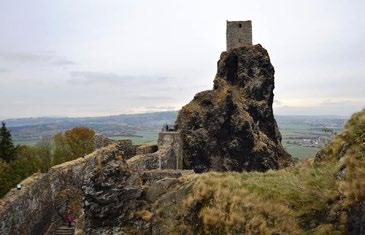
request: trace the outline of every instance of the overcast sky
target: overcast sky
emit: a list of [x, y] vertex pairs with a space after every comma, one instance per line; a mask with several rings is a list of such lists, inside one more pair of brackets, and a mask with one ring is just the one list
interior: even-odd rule
[[0, 0], [0, 118], [39, 116], [90, 116], [170, 110], [176, 110], [192, 99], [196, 92], [212, 88], [218, 57], [225, 48], [225, 34], [226, 20], [253, 20], [253, 44], [261, 43], [268, 51], [276, 71], [275, 103], [274, 108], [276, 114], [329, 114], [348, 115], [365, 107], [365, 0], [305, 0], [301, 1], [283, 0], [222, 1], [202, 0], [77, 0], [49, 1], [31, 0]]

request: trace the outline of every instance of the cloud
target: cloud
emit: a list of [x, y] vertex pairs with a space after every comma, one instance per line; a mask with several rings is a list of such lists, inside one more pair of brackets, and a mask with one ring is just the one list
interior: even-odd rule
[[51, 52], [32, 53], [26, 52], [0, 52], [0, 60], [2, 60], [6, 62], [19, 63], [33, 63], [48, 64], [56, 66], [68, 66], [73, 65], [76, 63], [63, 57], [58, 55], [56, 55]]
[[5, 73], [10, 72], [10, 70], [5, 68], [0, 68], [0, 73]]
[[70, 73], [71, 77], [73, 77], [77, 79], [68, 80], [73, 83], [83, 84], [98, 83], [102, 82], [103, 83], [107, 82], [108, 83], [118, 83], [122, 81], [131, 78], [128, 76], [122, 76], [112, 73], [95, 72], [85, 71], [71, 71]]
[[171, 111], [175, 111], [179, 110], [179, 107], [177, 106], [168, 106], [162, 105], [160, 106], [145, 106], [132, 108], [127, 111], [127, 113], [139, 113], [154, 112]]
[[163, 106], [149, 106], [145, 107], [146, 110], [151, 111], [175, 111], [179, 109], [175, 106], [165, 106], [161, 105]]
[[100, 83], [117, 84], [122, 83], [131, 85], [135, 84], [136, 86], [137, 84], [144, 85], [140, 83], [151, 82], [161, 82], [166, 81], [169, 79], [167, 77], [163, 76], [149, 76], [143, 75], [139, 76], [125, 75], [120, 75], [113, 73], [100, 72], [86, 71], [71, 71], [69, 75], [75, 79], [71, 79], [68, 81], [74, 84], [89, 84]]
[[338, 106], [354, 104], [364, 104], [365, 102], [365, 98], [334, 98], [330, 99], [326, 99], [319, 102], [318, 101], [318, 106]]
[[159, 96], [147, 95], [149, 96], [145, 95], [140, 95], [136, 96], [130, 97], [135, 100], [148, 101], [174, 101], [175, 99], [171, 97], [167, 96]]
[[277, 114], [292, 115], [300, 115], [304, 114], [313, 115], [321, 115], [330, 114], [345, 115], [345, 116], [349, 115], [355, 111], [363, 109], [365, 102], [365, 98], [339, 97], [324, 98], [326, 99], [317, 98], [287, 99], [282, 99], [282, 105], [275, 105], [274, 108]]
[[59, 66], [64, 66], [75, 65], [75, 62], [74, 62], [70, 60], [60, 58], [60, 59], [55, 60], [51, 63], [54, 65]]

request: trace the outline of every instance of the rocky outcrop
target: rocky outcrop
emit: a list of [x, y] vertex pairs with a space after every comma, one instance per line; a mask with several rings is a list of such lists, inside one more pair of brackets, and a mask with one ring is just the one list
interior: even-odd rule
[[340, 195], [337, 197], [342, 200], [337, 203], [340, 207], [347, 212], [347, 229], [349, 234], [365, 234], [365, 160], [365, 109], [352, 115], [352, 117], [347, 122], [344, 128], [340, 134], [336, 135], [334, 139], [326, 146], [317, 153], [314, 162], [319, 165], [322, 164], [330, 164], [334, 162], [337, 162], [338, 171], [336, 174], [336, 178], [338, 182]]
[[[12, 189], [5, 197], [0, 200], [0, 234], [50, 234], [63, 223], [68, 206], [72, 208], [76, 221], [75, 231], [84, 231], [88, 234], [149, 234], [153, 231], [160, 231], [158, 228], [162, 222], [157, 220], [157, 211], [159, 198], [168, 193], [176, 192], [174, 189], [186, 181], [186, 177], [194, 172], [171, 169], [176, 169], [176, 153], [173, 147], [180, 143], [178, 133], [168, 133], [159, 140], [160, 148], [156, 153], [157, 145], [133, 145], [131, 141], [124, 140], [100, 149], [84, 157], [52, 167], [47, 173], [33, 175], [22, 182], [23, 186], [21, 190]], [[146, 153], [137, 155], [141, 166], [140, 170], [136, 165], [129, 166], [127, 161], [132, 160], [136, 153]], [[149, 159], [159, 159], [158, 164], [149, 165]]]
[[157, 211], [160, 205], [159, 200], [165, 195], [169, 193], [176, 192], [175, 188], [183, 184], [186, 180], [179, 179], [193, 172], [187, 171], [163, 170], [139, 171], [131, 169], [122, 155], [120, 155], [115, 152], [105, 156], [100, 155], [97, 159], [95, 168], [85, 177], [83, 189], [85, 198], [84, 207], [86, 217], [85, 232], [88, 234], [160, 234], [152, 231], [160, 231], [159, 227], [162, 223], [158, 220]]
[[357, 234], [364, 235], [365, 233], [365, 201], [363, 201], [349, 207], [348, 210], [348, 233], [352, 235], [359, 235]]
[[155, 152], [158, 150], [158, 146], [154, 144], [146, 144], [134, 145], [132, 141], [128, 139], [116, 140], [111, 139], [104, 135], [100, 134], [95, 134], [93, 138], [94, 145], [94, 149], [96, 150], [100, 148], [105, 147], [112, 144], [117, 144], [117, 148], [121, 150], [124, 157], [124, 158], [128, 159], [136, 155], [141, 155]]
[[281, 143], [281, 136], [274, 118], [272, 106], [273, 102], [274, 76], [274, 70], [267, 52], [261, 45], [240, 47], [222, 53], [218, 65], [218, 70], [214, 82], [214, 89], [196, 94], [193, 100], [182, 108], [178, 115], [176, 123], [178, 128], [181, 132], [183, 143], [183, 155], [185, 168], [193, 168], [197, 173], [210, 170], [223, 171], [240, 171], [244, 170], [251, 171], [264, 171], [270, 169], [277, 169], [288, 166], [292, 163], [292, 158], [284, 149]]
[[126, 230], [131, 230], [135, 224], [139, 224], [138, 228], [144, 228], [143, 220], [139, 220], [135, 213], [139, 208], [143, 208], [145, 202], [140, 199], [143, 191], [141, 179], [138, 174], [130, 170], [126, 162], [121, 155], [117, 155], [112, 153], [107, 156], [99, 156], [97, 160], [97, 164], [93, 171], [85, 178], [83, 189], [85, 197], [86, 227], [89, 230], [85, 231], [90, 234], [94, 234], [96, 229], [107, 227], [122, 227]]

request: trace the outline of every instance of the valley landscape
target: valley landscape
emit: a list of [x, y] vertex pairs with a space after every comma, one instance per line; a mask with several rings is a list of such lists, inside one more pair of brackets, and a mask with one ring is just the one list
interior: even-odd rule
[[152, 1], [124, 2], [68, 1], [24, 3], [24, 12], [14, 3], [4, 3], [5, 11], [0, 8], [0, 30], [5, 32], [0, 40], [0, 66], [0, 102], [0, 235], [7, 235], [206, 235], [282, 235], [361, 235], [365, 234], [365, 109], [363, 60], [359, 57], [365, 37], [364, 24], [361, 20], [363, 3], [346, 4], [334, 1], [299, 1], [294, 3], [287, 1], [239, 2], [228, 0], [226, 4], [210, 1]]
[[[49, 138], [55, 134], [66, 130], [76, 126], [83, 126], [88, 127], [103, 135], [115, 140], [124, 139], [130, 139], [136, 144], [156, 144], [160, 130], [166, 124], [172, 124], [176, 119], [177, 111], [170, 111], [168, 112], [150, 113], [131, 115], [124, 115], [105, 117], [75, 118], [41, 118], [9, 119], [4, 121], [12, 132], [14, 142], [17, 144], [26, 144], [33, 145], [43, 138]], [[331, 140], [333, 136], [343, 128], [344, 124], [348, 117], [340, 116], [285, 116], [277, 115], [276, 118], [278, 125], [283, 137], [283, 144], [287, 151], [295, 157], [301, 159], [312, 157], [317, 151]]]

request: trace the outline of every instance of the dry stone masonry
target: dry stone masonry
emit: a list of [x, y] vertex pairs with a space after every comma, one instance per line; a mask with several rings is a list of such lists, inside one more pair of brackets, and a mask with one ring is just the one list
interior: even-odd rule
[[159, 133], [158, 146], [158, 151], [145, 154], [136, 155], [128, 160], [128, 165], [132, 168], [141, 170], [142, 169], [148, 170], [157, 169], [183, 169], [182, 148], [182, 143], [181, 139], [180, 132], [176, 131], [164, 131]]
[[252, 25], [251, 21], [227, 21], [226, 35], [227, 51], [232, 49], [237, 48], [244, 46], [248, 46], [252, 45]]

